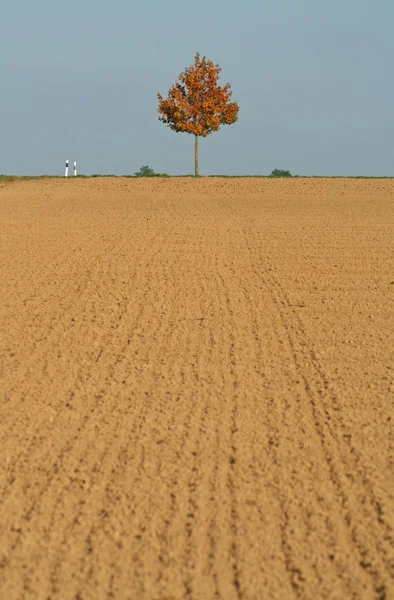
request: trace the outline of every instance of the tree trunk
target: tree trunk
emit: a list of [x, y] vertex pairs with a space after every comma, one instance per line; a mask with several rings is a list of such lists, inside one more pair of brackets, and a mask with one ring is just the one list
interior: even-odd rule
[[195, 176], [199, 176], [199, 167], [198, 162], [199, 158], [198, 147], [198, 135], [195, 135]]

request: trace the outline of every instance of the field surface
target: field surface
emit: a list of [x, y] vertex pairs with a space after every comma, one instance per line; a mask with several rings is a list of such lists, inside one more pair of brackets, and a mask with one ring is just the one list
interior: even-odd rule
[[0, 183], [0, 599], [99, 600], [189, 600], [394, 599], [394, 182], [389, 180], [151, 179], [68, 179]]

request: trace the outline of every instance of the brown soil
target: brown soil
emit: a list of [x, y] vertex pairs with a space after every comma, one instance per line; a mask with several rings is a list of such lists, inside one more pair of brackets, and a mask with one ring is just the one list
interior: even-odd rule
[[394, 599], [394, 307], [394, 182], [389, 180], [197, 180], [68, 179], [0, 184], [1, 295], [0, 322], [1, 389], [0, 416], [0, 599], [147, 600]]

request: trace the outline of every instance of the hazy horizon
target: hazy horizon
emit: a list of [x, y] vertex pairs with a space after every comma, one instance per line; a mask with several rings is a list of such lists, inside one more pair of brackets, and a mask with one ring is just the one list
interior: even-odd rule
[[193, 173], [193, 137], [174, 133], [158, 121], [156, 93], [165, 95], [181, 70], [192, 63], [197, 50], [222, 66], [222, 83], [229, 82], [240, 108], [239, 121], [200, 141], [200, 171], [202, 175], [268, 175], [274, 168], [290, 170], [293, 175], [340, 176], [394, 176], [394, 126], [392, 115], [394, 84], [389, 75], [394, 48], [391, 26], [394, 18], [394, 3], [384, 0], [332, 1], [328, 6], [311, 0], [267, 2], [264, 6], [256, 0], [242, 8], [233, 0], [212, 2], [201, 0], [197, 7], [175, 0], [165, 4], [154, 1], [133, 7], [124, 0], [110, 4], [86, 0], [73, 12], [46, 0], [34, 4], [17, 0], [3, 7], [0, 68], [2, 117], [0, 128], [0, 173], [16, 175], [63, 175], [66, 158], [77, 161], [80, 174], [132, 174], [145, 164], [160, 172], [176, 175]]

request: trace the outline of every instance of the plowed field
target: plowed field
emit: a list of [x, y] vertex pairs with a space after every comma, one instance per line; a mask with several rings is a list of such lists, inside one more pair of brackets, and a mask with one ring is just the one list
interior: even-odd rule
[[0, 184], [1, 303], [0, 312], [1, 401], [0, 406], [0, 599], [135, 600], [394, 599], [394, 182], [389, 180], [145, 179], [73, 179], [21, 181]]

